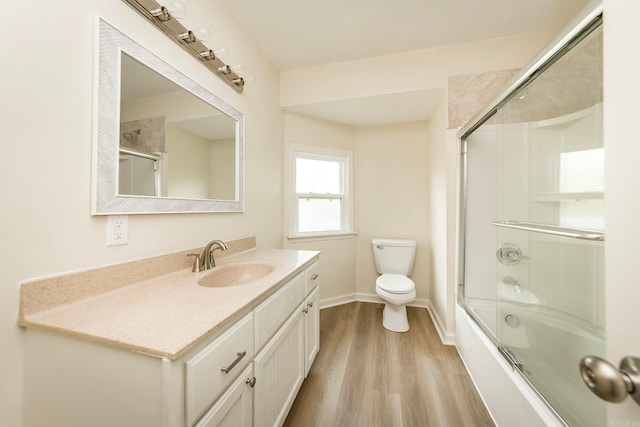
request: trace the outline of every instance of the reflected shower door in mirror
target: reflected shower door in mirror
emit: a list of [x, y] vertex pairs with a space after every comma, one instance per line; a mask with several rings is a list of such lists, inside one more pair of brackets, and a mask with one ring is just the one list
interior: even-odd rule
[[243, 174], [244, 118], [241, 113], [201, 86], [102, 20], [98, 18], [99, 56], [96, 107], [96, 137], [94, 151], [92, 214], [206, 212], [231, 212], [243, 210]]
[[235, 120], [180, 87], [171, 81], [126, 54], [122, 54], [121, 66], [119, 194], [181, 198], [231, 200], [235, 198]]

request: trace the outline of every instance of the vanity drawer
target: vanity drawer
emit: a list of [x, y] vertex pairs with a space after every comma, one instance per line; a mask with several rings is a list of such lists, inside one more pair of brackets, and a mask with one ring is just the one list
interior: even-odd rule
[[305, 270], [306, 292], [307, 296], [314, 288], [320, 284], [320, 279], [319, 262], [317, 261]]
[[254, 344], [254, 326], [253, 311], [235, 324], [200, 352], [185, 363], [185, 405], [187, 426], [191, 426], [251, 362], [255, 353]]
[[301, 273], [293, 279], [265, 301], [254, 310], [255, 316], [255, 346], [256, 350], [260, 349], [276, 332], [303, 300], [306, 295], [305, 290], [305, 274]]

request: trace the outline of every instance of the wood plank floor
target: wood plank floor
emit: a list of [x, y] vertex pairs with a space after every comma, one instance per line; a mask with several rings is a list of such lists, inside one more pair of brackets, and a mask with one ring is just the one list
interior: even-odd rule
[[494, 425], [471, 381], [455, 348], [442, 344], [426, 310], [408, 307], [410, 330], [406, 333], [394, 333], [382, 328], [382, 304], [356, 302], [320, 310], [320, 350], [284, 424], [291, 427], [330, 426], [390, 426], [394, 427], [427, 426], [490, 426]]

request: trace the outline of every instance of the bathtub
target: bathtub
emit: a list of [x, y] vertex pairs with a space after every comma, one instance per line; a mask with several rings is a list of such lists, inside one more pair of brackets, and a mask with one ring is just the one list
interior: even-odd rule
[[[580, 358], [587, 354], [600, 355], [604, 349], [603, 341], [599, 333], [562, 316], [536, 306], [490, 301], [475, 302], [471, 305], [477, 321], [456, 303], [456, 346], [484, 402], [497, 426], [555, 426], [576, 425], [583, 426], [605, 426], [605, 403], [591, 394], [580, 379], [578, 365]], [[531, 372], [532, 381], [524, 376], [505, 359], [487, 333], [499, 336], [501, 344], [523, 360], [523, 369]], [[533, 381], [551, 404], [563, 408], [558, 410], [560, 417], [532, 386]], [[509, 315], [517, 317], [517, 321], [508, 325], [504, 319]], [[545, 343], [543, 349], [535, 345], [541, 342]]]

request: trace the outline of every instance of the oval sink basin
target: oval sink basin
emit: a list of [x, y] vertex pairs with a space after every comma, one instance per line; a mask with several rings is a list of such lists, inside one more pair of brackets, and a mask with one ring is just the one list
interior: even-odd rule
[[198, 284], [207, 287], [222, 287], [235, 286], [250, 283], [265, 277], [273, 271], [273, 266], [269, 264], [255, 263], [249, 264], [229, 264], [216, 267], [199, 279]]

